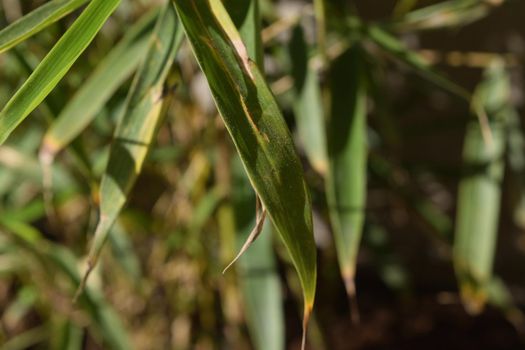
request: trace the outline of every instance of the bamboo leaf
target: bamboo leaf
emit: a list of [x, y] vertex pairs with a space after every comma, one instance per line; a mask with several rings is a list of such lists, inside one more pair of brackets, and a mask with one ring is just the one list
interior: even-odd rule
[[121, 0], [93, 0], [80, 16], [57, 43], [23, 85], [11, 99], [0, 113], [0, 144], [2, 144], [14, 129], [37, 107], [59, 82], [80, 55], [84, 51], [105, 22], [118, 5]]
[[[366, 199], [367, 156], [366, 87], [363, 64], [360, 58], [359, 47], [354, 47], [338, 58], [333, 64], [331, 73], [332, 83], [332, 94], [331, 113], [328, 131], [329, 149], [329, 171], [326, 184], [326, 190], [331, 219], [342, 277], [350, 300], [355, 300], [355, 286], [354, 282], [356, 262], [364, 221], [364, 211]], [[353, 320], [358, 321], [357, 309], [353, 303]]]
[[[237, 1], [227, 1], [224, 5], [233, 22], [239, 31], [239, 34], [246, 46], [246, 53], [250, 59], [254, 61], [259, 67], [263, 67], [262, 37], [260, 31], [260, 21], [258, 11], [258, 2], [256, 0], [246, 1], [240, 7]], [[256, 196], [256, 214], [255, 225], [237, 254], [222, 272], [225, 273], [248, 249], [251, 245], [258, 237], [262, 231], [266, 216], [266, 210], [260, 206], [260, 199]]]
[[57, 319], [54, 323], [53, 328], [50, 335], [51, 345], [51, 350], [81, 350], [84, 336], [84, 333], [81, 327], [68, 320], [63, 320], [56, 317]]
[[308, 46], [305, 40], [304, 31], [300, 25], [295, 27], [289, 47], [292, 64], [292, 76], [294, 80], [294, 92], [295, 96], [293, 106], [298, 132], [308, 158], [313, 168], [321, 174], [325, 176], [328, 165], [326, 145], [325, 124], [319, 79], [315, 70], [311, 68], [308, 63], [309, 59]]
[[[28, 182], [32, 182], [41, 186], [42, 172], [36, 157], [28, 155], [27, 152], [20, 151], [18, 147], [5, 146], [0, 146], [0, 165], [3, 171], [9, 171], [14, 177], [15, 180], [23, 180]], [[51, 169], [51, 175], [58, 183], [60, 189], [66, 188], [72, 186], [71, 178], [61, 169]]]
[[249, 59], [246, 49], [233, 23], [219, 0], [209, 0], [190, 1], [174, 0], [178, 13], [196, 57], [207, 79], [218, 108], [243, 162], [253, 187], [254, 187], [291, 256], [300, 278], [305, 302], [305, 325], [314, 303], [316, 274], [316, 253], [313, 233], [310, 195], [303, 176], [301, 165], [293, 145], [293, 141], [274, 98], [256, 65]]
[[26, 349], [32, 347], [41, 342], [48, 336], [48, 330], [46, 326], [38, 326], [25, 331], [9, 340], [3, 344], [2, 349], [7, 350], [21, 350]]
[[5, 51], [16, 45], [60, 19], [89, 1], [90, 0], [52, 0], [39, 7], [11, 24], [0, 31], [0, 53]]
[[119, 263], [131, 280], [137, 283], [141, 280], [142, 274], [140, 262], [133, 248], [131, 240], [123, 226], [116, 223], [111, 230], [109, 237], [110, 244], [113, 256], [115, 256], [115, 260]]
[[514, 223], [521, 228], [525, 228], [525, 135], [523, 131], [522, 123], [518, 112], [513, 106], [509, 106], [508, 110], [507, 135], [508, 140], [507, 143], [509, 167], [511, 171], [511, 176], [510, 180], [518, 189], [511, 198], [513, 203], [513, 213]]
[[[77, 285], [80, 281], [80, 275], [77, 268], [78, 264], [77, 260], [70, 250], [45, 240], [40, 232], [30, 225], [14, 220], [10, 217], [0, 216], [0, 227], [5, 229], [13, 235], [19, 247], [31, 253], [29, 256], [33, 257], [38, 263], [44, 265], [49, 263], [53, 264], [57, 271], [64, 275], [68, 278], [72, 285]], [[82, 299], [82, 305], [89, 314], [93, 322], [92, 326], [102, 337], [109, 348], [119, 350], [131, 349], [130, 341], [121, 321], [118, 316], [105, 299], [101, 293], [93, 289], [88, 289]]]
[[501, 190], [504, 168], [503, 156], [505, 147], [505, 135], [504, 131], [505, 115], [501, 113], [502, 109], [508, 101], [509, 84], [501, 62], [492, 65], [485, 75], [485, 80], [478, 86], [474, 98], [482, 102], [487, 113], [492, 134], [492, 142], [488, 143], [484, 142], [479, 124], [474, 120], [470, 121], [467, 127], [463, 151], [464, 167], [464, 173], [459, 185], [458, 196], [458, 204], [453, 252], [455, 269], [460, 285], [462, 297], [468, 312], [477, 313], [481, 311], [487, 299], [488, 287], [492, 279], [492, 268], [495, 251], [500, 207]]
[[158, 11], [153, 11], [128, 30], [126, 34], [121, 40], [98, 65], [92, 75], [83, 83], [81, 87], [53, 122], [44, 136], [40, 153], [40, 158], [48, 163], [52, 160], [54, 156], [82, 132], [86, 128], [115, 92], [139, 65], [144, 56]]
[[465, 100], [470, 100], [470, 93], [462, 87], [453, 82], [440, 73], [436, 71], [426, 59], [418, 53], [411, 50], [398, 39], [391, 34], [376, 25], [372, 25], [365, 28], [365, 35], [374, 42], [381, 48], [401, 62], [407, 65], [423, 78], [451, 93]]
[[465, 26], [482, 18], [489, 14], [492, 8], [501, 4], [488, 1], [472, 0], [450, 0], [435, 4], [407, 13], [393, 24], [393, 29], [403, 31], [437, 29], [447, 27]]
[[[285, 346], [285, 326], [282, 300], [281, 283], [276, 268], [275, 256], [272, 247], [272, 233], [270, 220], [266, 219], [260, 236], [246, 252], [240, 257], [237, 269], [242, 294], [246, 320], [254, 347], [259, 350], [269, 349], [282, 350]], [[234, 227], [239, 234], [238, 238], [239, 246], [244, 245], [252, 228], [257, 226], [254, 204], [257, 199], [238, 154], [231, 161], [231, 175], [234, 185], [231, 196], [233, 204]], [[261, 70], [264, 66], [263, 61], [262, 42], [259, 13], [259, 0], [244, 1], [242, 7], [237, 0], [229, 0], [224, 3], [246, 46], [248, 55], [255, 61]]]
[[100, 211], [99, 220], [89, 254], [87, 270], [79, 290], [81, 292], [89, 274], [95, 265], [105, 242], [110, 229], [116, 220], [126, 201], [128, 194], [141, 170], [148, 152], [153, 142], [163, 114], [162, 109], [164, 98], [164, 85], [182, 38], [182, 30], [178, 24], [175, 9], [169, 2], [157, 22], [154, 33], [150, 40], [147, 55], [136, 76], [129, 94], [125, 111], [116, 129], [107, 167], [102, 179], [100, 190]]

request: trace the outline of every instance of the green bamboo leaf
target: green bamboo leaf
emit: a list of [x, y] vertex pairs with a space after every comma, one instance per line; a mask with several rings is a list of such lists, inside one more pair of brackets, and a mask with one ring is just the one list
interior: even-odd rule
[[[65, 95], [56, 90], [56, 93], [50, 96], [47, 100], [43, 100], [38, 109], [44, 117], [46, 122], [51, 124], [56, 117], [59, 107], [62, 103], [61, 100], [65, 99]], [[20, 66], [23, 67], [24, 75], [29, 75], [38, 65], [38, 61], [34, 54], [29, 50], [16, 47], [10, 52], [17, 60]], [[77, 142], [75, 142], [70, 149], [70, 153], [78, 166], [78, 168], [85, 177], [89, 179], [92, 177], [90, 163], [83, 146]], [[44, 196], [47, 198], [52, 198], [47, 196], [48, 190], [46, 187], [47, 184], [52, 182], [52, 173], [51, 164], [49, 164], [45, 167], [42, 167], [43, 173], [41, 177], [39, 173], [39, 182], [44, 185]], [[40, 144], [42, 137], [41, 132], [37, 131], [38, 134], [36, 138]], [[32, 128], [33, 133], [38, 129]], [[25, 135], [22, 139], [28, 138]]]
[[[20, 250], [24, 250], [29, 252], [28, 256], [35, 259], [39, 265], [46, 265], [50, 263], [55, 267], [51, 271], [56, 271], [66, 276], [72, 285], [78, 285], [81, 279], [78, 269], [78, 261], [71, 251], [61, 246], [50, 242], [44, 239], [39, 231], [32, 226], [25, 223], [14, 220], [10, 217], [4, 216], [0, 216], [0, 227], [13, 235]], [[96, 290], [88, 288], [81, 301], [81, 305], [85, 308], [92, 320], [92, 327], [98, 335], [99, 333], [109, 349], [122, 350], [132, 349], [131, 343], [119, 317], [107, 302], [102, 294]]]
[[48, 335], [48, 330], [46, 325], [32, 328], [17, 335], [2, 345], [2, 350], [21, 350], [30, 348], [36, 345], [46, 339]]
[[[254, 0], [244, 2], [240, 7], [238, 1], [227, 1], [223, 3], [234, 24], [239, 31], [239, 35], [245, 46], [247, 56], [258, 65], [262, 72], [264, 64], [263, 60], [262, 43], [262, 39], [260, 29], [260, 21], [258, 12], [259, 8], [258, 1]], [[258, 206], [256, 206], [257, 216], [255, 223], [250, 235], [247, 236], [245, 242], [236, 255], [223, 271], [223, 273], [229, 269], [240, 257], [246, 253], [248, 249], [261, 233], [264, 225], [266, 215], [266, 211]], [[257, 204], [260, 204], [260, 199], [256, 197]]]
[[[42, 171], [37, 159], [33, 156], [19, 150], [18, 148], [4, 145], [5, 146], [0, 146], [0, 165], [3, 171], [8, 171], [13, 175], [15, 180], [19, 180], [22, 179], [40, 186], [42, 178]], [[72, 186], [72, 180], [62, 169], [56, 168], [57, 169], [52, 169], [50, 174], [59, 185], [58, 188], [63, 189]]]
[[[359, 48], [355, 47], [347, 51], [334, 62], [331, 73], [332, 85], [332, 94], [331, 113], [328, 131], [329, 172], [327, 177], [326, 190], [331, 219], [342, 277], [350, 300], [355, 300], [355, 286], [354, 282], [356, 262], [364, 221], [364, 211], [366, 203], [367, 150], [366, 93], [366, 83], [364, 73], [364, 65], [361, 61]], [[353, 307], [354, 322], [358, 320], [357, 308]]]
[[40, 153], [40, 158], [46, 163], [50, 163], [58, 152], [68, 144], [87, 127], [115, 92], [128, 78], [136, 69], [144, 56], [158, 11], [154, 9], [152, 13], [146, 15], [138, 22], [128, 30], [122, 39], [97, 66], [92, 75], [87, 79], [53, 122], [44, 136]]
[[84, 51], [105, 22], [118, 5], [121, 0], [93, 0], [80, 16], [57, 43], [27, 80], [11, 99], [0, 113], [0, 145], [4, 142], [10, 134], [44, 99], [60, 81], [83, 51]]
[[325, 124], [322, 99], [320, 88], [320, 83], [316, 71], [308, 64], [309, 60], [308, 43], [307, 45], [302, 27], [300, 25], [295, 27], [292, 36], [289, 49], [292, 63], [292, 76], [294, 80], [294, 101], [293, 106], [298, 132], [308, 158], [313, 168], [321, 174], [325, 176], [328, 166], [326, 145]]
[[89, 274], [95, 265], [111, 228], [125, 204], [128, 194], [141, 170], [148, 152], [153, 142], [163, 114], [162, 107], [165, 99], [164, 86], [167, 77], [182, 39], [182, 30], [178, 23], [174, 6], [169, 2], [158, 20], [144, 61], [136, 75], [131, 89], [129, 93], [125, 111], [116, 129], [107, 167], [102, 179], [100, 190], [100, 216], [88, 258], [88, 266], [83, 282], [79, 288], [80, 293]]
[[218, 108], [243, 162], [251, 182], [285, 244], [298, 272], [303, 290], [305, 305], [304, 315], [305, 327], [312, 308], [315, 296], [316, 268], [316, 253], [313, 233], [310, 195], [304, 179], [301, 164], [294, 148], [292, 138], [274, 98], [255, 63], [249, 59], [246, 49], [233, 23], [219, 0], [208, 0], [190, 1], [174, 0], [180, 18], [195, 55], [207, 79]]
[[494, 2], [475, 0], [449, 0], [425, 7], [408, 13], [397, 21], [393, 23], [393, 29], [402, 31], [435, 29], [449, 27], [465, 26], [478, 20], [486, 16], [495, 5]]
[[514, 223], [521, 228], [525, 228], [525, 136], [519, 113], [511, 104], [508, 108], [508, 117], [507, 128], [508, 142], [507, 146], [508, 150], [509, 170], [511, 170], [511, 175], [510, 182], [519, 189], [512, 194], [513, 213]]
[[510, 88], [507, 76], [501, 62], [496, 62], [486, 71], [484, 80], [476, 90], [474, 98], [482, 103], [488, 117], [490, 130], [493, 136], [490, 144], [484, 141], [479, 124], [474, 120], [470, 121], [467, 127], [463, 152], [464, 168], [464, 175], [459, 184], [458, 197], [458, 204], [453, 252], [455, 269], [460, 285], [461, 293], [465, 306], [469, 312], [476, 313], [481, 311], [487, 299], [488, 287], [492, 279], [492, 268], [495, 251], [500, 207], [501, 187], [504, 169], [505, 129], [505, 114], [501, 113], [502, 109], [508, 102]]
[[139, 259], [133, 248], [132, 241], [122, 225], [117, 222], [112, 228], [108, 238], [111, 248], [112, 253], [118, 263], [129, 277], [129, 279], [137, 283], [142, 279], [142, 273]]
[[26, 285], [21, 287], [11, 303], [5, 306], [2, 316], [3, 321], [7, 324], [16, 324], [21, 321], [34, 306], [37, 301], [38, 297], [38, 293], [35, 287], [31, 285]]
[[5, 51], [16, 45], [60, 19], [89, 1], [90, 0], [52, 0], [39, 7], [11, 24], [0, 31], [0, 53]]
[[423, 78], [451, 93], [465, 100], [469, 101], [471, 97], [469, 92], [462, 87], [453, 82], [440, 73], [436, 71], [428, 61], [418, 53], [411, 50], [397, 38], [383, 29], [376, 25], [365, 26], [365, 32], [366, 36], [378, 45], [382, 49], [394, 57], [399, 61], [410, 67]]
[[[281, 283], [277, 272], [274, 252], [272, 248], [272, 240], [271, 223], [267, 218], [259, 239], [240, 257], [237, 269], [242, 294], [246, 320], [254, 347], [259, 350], [269, 349], [282, 350], [285, 346], [285, 326], [282, 300]], [[246, 242], [252, 229], [256, 225], [255, 206], [256, 196], [238, 155], [235, 155], [231, 163], [232, 182], [236, 185], [232, 188], [232, 196], [234, 220], [234, 229], [241, 234], [237, 237], [239, 248]], [[259, 12], [259, 0], [244, 1], [242, 7], [237, 0], [228, 0], [224, 3], [243, 40], [246, 44], [248, 54], [262, 70], [263, 64], [262, 43]]]
[[50, 333], [50, 350], [81, 350], [83, 346], [84, 333], [81, 327], [68, 320], [66, 320], [59, 316], [55, 316], [56, 320], [53, 322], [52, 320], [52, 329]]

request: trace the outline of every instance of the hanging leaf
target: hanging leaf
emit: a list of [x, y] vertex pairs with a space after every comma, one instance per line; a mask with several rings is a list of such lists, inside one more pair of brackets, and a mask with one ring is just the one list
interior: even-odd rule
[[292, 65], [292, 76], [294, 80], [294, 100], [293, 107], [299, 136], [311, 165], [317, 171], [322, 175], [326, 174], [328, 163], [327, 157], [324, 113], [319, 80], [316, 71], [310, 67], [308, 47], [302, 27], [299, 25], [294, 28], [289, 47]]
[[168, 2], [157, 22], [145, 59], [136, 76], [128, 96], [127, 103], [124, 113], [116, 129], [106, 170], [102, 178], [100, 189], [100, 213], [91, 248], [89, 253], [87, 270], [78, 292], [81, 292], [90, 272], [94, 267], [111, 228], [123, 208], [129, 193], [144, 163], [147, 154], [153, 142], [163, 114], [162, 109], [165, 95], [164, 90], [164, 85], [182, 38], [182, 30], [178, 23], [176, 13], [172, 4]]
[[292, 138], [274, 98], [256, 64], [248, 57], [246, 48], [220, 0], [181, 1], [176, 0], [175, 3], [186, 33], [202, 70], [206, 76], [216, 103], [245, 167], [251, 182], [288, 250], [300, 277], [305, 301], [304, 320], [305, 327], [314, 302], [316, 274], [316, 253], [313, 235], [310, 195], [304, 179], [301, 165], [293, 145]]
[[[236, 269], [241, 290], [246, 320], [255, 349], [262, 350], [270, 348], [277, 350], [285, 349], [285, 325], [282, 301], [282, 286], [277, 271], [275, 255], [272, 245], [272, 224], [267, 217], [260, 236], [253, 244], [240, 258]], [[233, 184], [231, 197], [232, 201], [234, 223], [233, 227], [238, 234], [237, 240], [239, 248], [245, 243], [250, 233], [256, 225], [256, 196], [237, 153], [231, 161], [231, 180]], [[261, 70], [263, 66], [262, 43], [259, 13], [259, 0], [244, 1], [241, 5], [237, 0], [226, 0], [224, 4], [232, 18], [246, 46], [248, 55], [255, 61]]]
[[470, 24], [484, 17], [489, 14], [492, 7], [496, 6], [495, 2], [475, 0], [451, 0], [441, 2], [415, 10], [406, 14], [395, 22], [392, 27], [396, 30], [408, 31], [415, 30], [421, 30], [436, 29], [463, 26]]
[[[367, 158], [366, 85], [364, 70], [364, 65], [361, 61], [359, 49], [357, 45], [339, 57], [334, 63], [331, 71], [332, 87], [332, 96], [331, 111], [328, 130], [329, 150], [329, 171], [326, 183], [326, 191], [341, 273], [349, 297], [351, 301], [355, 300], [355, 286], [354, 281], [357, 256], [364, 222], [366, 199]], [[359, 320], [355, 301], [352, 314], [354, 321]]]
[[474, 95], [473, 105], [482, 105], [487, 114], [492, 135], [492, 142], [488, 143], [484, 141], [480, 127], [476, 120], [471, 120], [467, 126], [463, 151], [464, 173], [459, 185], [458, 196], [458, 203], [453, 254], [455, 270], [460, 284], [461, 294], [467, 310], [472, 313], [479, 313], [483, 308], [487, 298], [489, 284], [492, 280], [492, 269], [496, 245], [504, 165], [505, 133], [505, 114], [501, 112], [508, 102], [510, 89], [508, 80], [501, 62], [497, 61], [486, 72], [484, 81], [479, 85]]
[[378, 45], [383, 50], [391, 55], [399, 61], [407, 65], [423, 78], [440, 87], [452, 94], [464, 100], [470, 100], [470, 93], [462, 87], [449, 79], [439, 72], [419, 53], [409, 49], [406, 45], [394, 36], [377, 25], [371, 25], [364, 28], [366, 36]]

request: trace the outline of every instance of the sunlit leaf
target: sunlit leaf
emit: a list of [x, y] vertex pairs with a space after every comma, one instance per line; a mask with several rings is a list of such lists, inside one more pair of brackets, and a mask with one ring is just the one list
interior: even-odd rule
[[11, 99], [0, 113], [0, 145], [4, 142], [12, 131], [36, 108], [58, 83], [89, 44], [105, 22], [118, 5], [121, 0], [93, 0], [80, 16], [57, 43], [27, 80]]
[[54, 121], [44, 136], [40, 158], [49, 161], [58, 152], [75, 138], [92, 121], [108, 100], [137, 67], [142, 60], [148, 44], [157, 10], [145, 16], [131, 28], [127, 32], [120, 42], [116, 45], [98, 65], [92, 75], [85, 81], [77, 92], [63, 109], [60, 114]]
[[81, 6], [91, 0], [52, 0], [39, 7], [11, 24], [0, 31], [0, 53], [5, 51], [16, 45], [60, 19]]
[[[259, 350], [270, 348], [277, 350], [284, 349], [285, 343], [285, 327], [281, 288], [282, 288], [276, 269], [275, 254], [272, 248], [272, 233], [270, 220], [266, 219], [260, 236], [253, 244], [240, 258], [236, 268], [240, 284], [246, 320], [254, 347]], [[234, 228], [237, 233], [237, 246], [242, 247], [256, 223], [255, 206], [256, 197], [239, 157], [235, 155], [231, 163], [231, 180], [233, 184], [231, 197], [233, 206]], [[263, 65], [261, 29], [259, 14], [259, 0], [244, 1], [242, 7], [237, 0], [229, 0], [224, 3], [244, 42], [249, 56], [262, 69]]]
[[[145, 58], [135, 77], [132, 87], [128, 95], [127, 103], [124, 113], [117, 126], [114, 137], [106, 170], [102, 178], [100, 189], [100, 208], [99, 219], [95, 232], [88, 258], [88, 265], [83, 284], [96, 263], [111, 228], [123, 208], [129, 193], [137, 177], [141, 170], [149, 150], [154, 141], [155, 136], [162, 118], [162, 108], [165, 97], [164, 89], [166, 80], [182, 38], [182, 29], [178, 22], [173, 4], [168, 3], [158, 20]], [[79, 293], [83, 288], [81, 284]]]
[[303, 176], [302, 168], [295, 150], [291, 136], [273, 96], [255, 63], [250, 60], [239, 34], [220, 1], [216, 0], [203, 0], [192, 2], [176, 0], [175, 4], [189, 40], [210, 87], [218, 108], [237, 148], [251, 182], [291, 255], [302, 284], [305, 302], [305, 324], [313, 306], [316, 276], [316, 252], [313, 237], [312, 218], [309, 192]]
[[452, 27], [465, 26], [486, 16], [495, 5], [489, 1], [471, 0], [450, 0], [441, 2], [415, 10], [406, 14], [393, 24], [393, 28], [397, 30], [412, 30], [435, 29], [446, 27]]

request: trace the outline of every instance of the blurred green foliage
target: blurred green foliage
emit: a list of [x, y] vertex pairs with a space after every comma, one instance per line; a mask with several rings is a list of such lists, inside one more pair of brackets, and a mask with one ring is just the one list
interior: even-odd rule
[[[519, 0], [282, 1], [278, 0], [223, 1], [228, 14], [222, 17], [212, 10], [207, 22], [191, 17], [187, 0], [160, 1], [130, 0], [0, 0], [0, 139], [0, 194], [0, 349], [298, 349], [301, 343], [303, 293], [311, 304], [317, 262], [317, 296], [307, 335], [307, 349], [407, 348], [439, 345], [453, 334], [460, 344], [486, 349], [523, 346], [518, 335], [525, 334], [523, 265], [525, 258], [525, 144], [522, 133], [525, 29], [519, 26], [525, 3]], [[259, 237], [229, 272], [221, 274], [246, 240], [258, 218], [255, 188], [276, 225], [267, 219]], [[91, 264], [102, 254], [79, 298], [72, 301], [86, 271], [87, 251], [94, 245]], [[195, 0], [195, 5], [216, 7], [219, 0]], [[105, 221], [97, 241], [92, 242], [97, 223]], [[244, 126], [251, 115], [257, 116], [254, 130]], [[311, 216], [317, 253], [311, 248]], [[207, 82], [225, 119], [220, 118]], [[256, 76], [251, 76], [250, 64], [258, 65]], [[361, 324], [354, 324], [360, 308]], [[300, 193], [292, 190], [305, 181]], [[290, 229], [291, 222], [305, 232]]]

